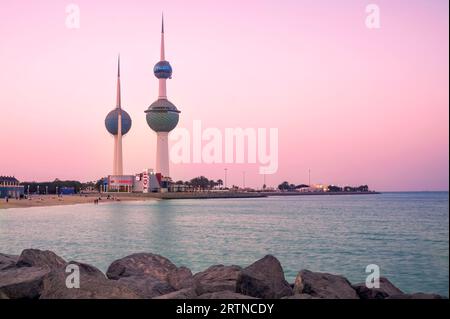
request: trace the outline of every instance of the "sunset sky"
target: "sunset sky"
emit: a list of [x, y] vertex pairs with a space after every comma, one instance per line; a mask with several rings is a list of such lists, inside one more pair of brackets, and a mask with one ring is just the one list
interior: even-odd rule
[[[22, 181], [64, 179], [95, 180], [112, 172], [113, 139], [105, 129], [104, 118], [115, 105], [117, 53], [121, 55], [122, 106], [133, 119], [132, 128], [123, 141], [124, 172], [132, 174], [155, 166], [156, 135], [147, 125], [144, 111], [157, 98], [158, 84], [152, 70], [159, 57], [161, 11], [165, 18], [166, 58], [173, 66], [173, 78], [167, 82], [169, 99], [181, 110], [179, 127], [191, 129], [194, 120], [201, 120], [204, 128], [279, 128], [279, 167], [277, 173], [266, 177], [268, 185], [275, 186], [285, 180], [298, 184], [308, 182], [308, 168], [313, 183], [348, 185], [367, 184], [375, 190], [448, 190], [449, 140], [449, 61], [448, 22], [449, 5], [447, 0], [392, 0], [192, 1], [73, 1], [80, 9], [80, 29], [66, 28], [66, 1], [1, 1], [0, 6], [0, 161], [0, 175], [14, 175]], [[185, 180], [200, 175], [224, 180], [224, 168], [228, 168], [228, 184], [242, 185], [244, 170], [247, 186], [261, 187], [264, 178], [258, 174], [259, 164], [171, 164], [171, 178]], [[373, 2], [380, 7], [381, 29], [367, 29], [365, 6]]]

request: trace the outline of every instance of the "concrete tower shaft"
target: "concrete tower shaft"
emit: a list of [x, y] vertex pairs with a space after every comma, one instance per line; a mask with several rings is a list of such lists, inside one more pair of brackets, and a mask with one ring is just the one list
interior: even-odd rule
[[146, 120], [151, 129], [155, 131], [157, 135], [156, 169], [156, 172], [165, 177], [170, 177], [169, 166], [168, 133], [175, 128], [178, 122], [180, 112], [173, 103], [170, 102], [167, 98], [167, 90], [166, 83], [167, 79], [171, 78], [172, 72], [172, 68], [169, 62], [165, 60], [164, 21], [162, 17], [161, 36], [160, 61], [154, 66], [154, 74], [157, 79], [158, 77], [158, 98], [146, 111]]

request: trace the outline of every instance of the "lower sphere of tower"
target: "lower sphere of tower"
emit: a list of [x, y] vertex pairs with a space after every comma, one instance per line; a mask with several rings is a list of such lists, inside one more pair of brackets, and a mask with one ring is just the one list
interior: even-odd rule
[[180, 111], [176, 107], [176, 106], [166, 99], [159, 99], [151, 104], [146, 113], [146, 118], [147, 122], [151, 129], [157, 132], [169, 132], [175, 128], [178, 123], [179, 119], [179, 115]]

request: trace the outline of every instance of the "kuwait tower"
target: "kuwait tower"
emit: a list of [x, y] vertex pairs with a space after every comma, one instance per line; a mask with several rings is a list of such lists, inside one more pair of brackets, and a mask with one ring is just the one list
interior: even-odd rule
[[162, 19], [161, 41], [160, 60], [154, 67], [153, 71], [156, 78], [158, 78], [159, 84], [159, 90], [158, 99], [150, 105], [146, 112], [146, 120], [151, 129], [156, 132], [157, 136], [156, 169], [156, 173], [160, 173], [164, 177], [170, 177], [169, 168], [168, 133], [175, 128], [178, 123], [180, 111], [167, 99], [166, 84], [167, 79], [171, 78], [172, 70], [170, 63], [165, 60], [164, 33], [164, 22]]
[[132, 122], [130, 117], [128, 113], [121, 108], [121, 100], [120, 77], [120, 56], [118, 62], [117, 87], [116, 108], [109, 112], [105, 119], [105, 125], [108, 132], [114, 136], [114, 145], [113, 168], [113, 175], [123, 175], [122, 145], [122, 136], [126, 134], [130, 130]]

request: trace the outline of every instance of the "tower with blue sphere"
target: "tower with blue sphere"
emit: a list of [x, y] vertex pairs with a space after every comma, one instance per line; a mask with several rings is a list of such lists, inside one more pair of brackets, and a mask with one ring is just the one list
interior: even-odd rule
[[127, 134], [131, 127], [132, 123], [130, 115], [126, 111], [122, 109], [121, 104], [120, 72], [120, 56], [118, 59], [117, 87], [116, 107], [111, 111], [108, 114], [105, 119], [105, 125], [107, 130], [114, 138], [113, 170], [113, 175], [118, 176], [123, 175], [123, 168], [122, 145], [122, 137]]
[[169, 101], [167, 97], [166, 84], [167, 79], [170, 79], [172, 75], [172, 68], [169, 62], [165, 60], [164, 31], [164, 20], [162, 19], [161, 39], [160, 60], [154, 67], [153, 71], [155, 76], [159, 82], [159, 90], [158, 99], [149, 106], [149, 108], [145, 111], [147, 123], [152, 130], [156, 132], [157, 136], [156, 167], [156, 173], [160, 173], [162, 177], [170, 178], [169, 165], [168, 134], [175, 128], [179, 120], [179, 114], [180, 112], [174, 104]]

